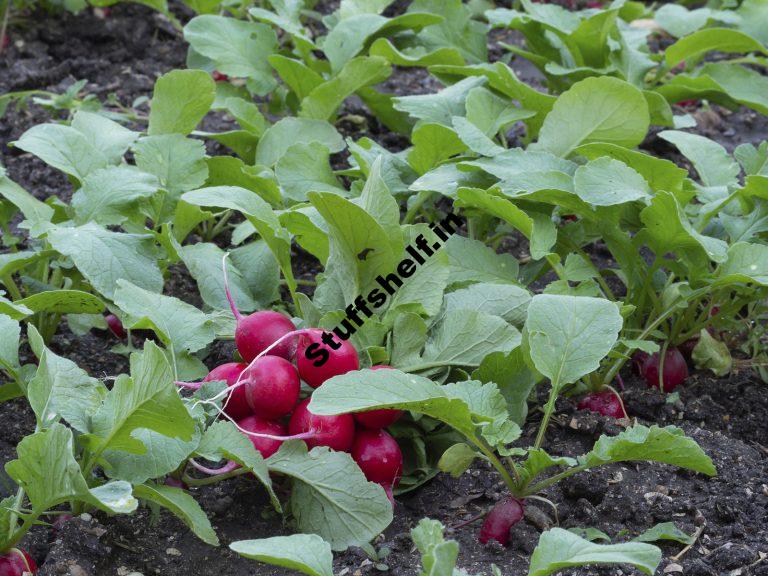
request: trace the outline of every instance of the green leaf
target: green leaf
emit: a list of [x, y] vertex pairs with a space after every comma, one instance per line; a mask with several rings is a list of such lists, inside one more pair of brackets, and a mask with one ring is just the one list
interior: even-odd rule
[[129, 513], [135, 511], [138, 503], [131, 493], [131, 485], [123, 481], [111, 482], [92, 489], [88, 487], [73, 453], [73, 438], [71, 430], [60, 424], [56, 424], [49, 429], [37, 432], [22, 439], [17, 447], [18, 459], [8, 462], [5, 467], [7, 474], [26, 492], [34, 511], [38, 514], [69, 500], [79, 500], [111, 513]]
[[291, 441], [283, 444], [278, 452], [266, 461], [270, 470], [293, 478], [290, 509], [299, 531], [317, 534], [327, 541], [333, 550], [343, 550], [352, 545], [359, 546], [370, 541], [385, 529], [392, 520], [392, 506], [381, 486], [367, 481], [348, 453], [332, 451], [320, 446], [308, 453], [304, 442]]
[[16, 305], [24, 306], [35, 312], [76, 313], [96, 314], [101, 312], [105, 309], [104, 301], [90, 293], [77, 290], [68, 290], [60, 289], [40, 292], [16, 301]]
[[213, 546], [219, 546], [219, 540], [207, 516], [193, 497], [185, 491], [178, 488], [168, 486], [143, 484], [135, 486], [134, 494], [139, 498], [153, 502], [169, 510], [180, 519], [203, 541]]
[[159, 78], [155, 83], [149, 118], [148, 133], [154, 135], [176, 133], [186, 135], [193, 131], [210, 109], [215, 97], [215, 83], [207, 72], [200, 70], [172, 70]]
[[654, 19], [661, 27], [673, 36], [679, 38], [689, 35], [703, 27], [710, 21], [715, 20], [726, 23], [738, 24], [739, 19], [735, 12], [715, 10], [708, 8], [701, 8], [690, 10], [684, 6], [673, 4], [665, 4], [655, 12]]
[[118, 280], [114, 298], [115, 304], [131, 317], [130, 328], [149, 328], [154, 330], [166, 346], [178, 352], [184, 351], [195, 352], [203, 348], [215, 339], [211, 320], [208, 316], [195, 307], [176, 298], [147, 291], [125, 280]]
[[486, 40], [487, 26], [471, 18], [471, 9], [459, 0], [415, 0], [408, 9], [413, 12], [422, 12], [442, 15], [445, 19], [440, 23], [426, 27], [418, 36], [418, 40], [429, 50], [435, 50], [443, 48], [449, 48], [457, 50], [468, 63], [486, 62], [488, 58]]
[[22, 212], [27, 220], [34, 221], [50, 222], [54, 214], [54, 209], [37, 199], [24, 189], [6, 176], [4, 169], [0, 165], [0, 195], [8, 200]]
[[85, 176], [98, 169], [106, 167], [108, 163], [106, 158], [99, 149], [80, 132], [73, 127], [56, 124], [40, 124], [29, 129], [15, 142], [14, 146], [37, 156], [49, 165], [70, 175], [82, 181]]
[[738, 53], [755, 52], [768, 53], [761, 43], [750, 36], [736, 30], [725, 28], [709, 28], [692, 33], [667, 48], [664, 54], [666, 65], [671, 68], [683, 61], [697, 58], [710, 51], [715, 51], [729, 53]]
[[584, 201], [596, 206], [611, 206], [650, 198], [650, 188], [644, 178], [634, 170], [619, 160], [603, 157], [591, 161], [577, 169], [574, 176], [574, 188], [577, 195]]
[[768, 286], [768, 246], [760, 244], [738, 242], [729, 247], [727, 259], [719, 268], [716, 283], [720, 285], [742, 282], [747, 283], [754, 283], [764, 286]]
[[582, 538], [571, 532], [558, 528], [554, 528], [543, 533], [531, 558], [528, 576], [546, 576], [570, 567], [604, 564], [631, 564], [646, 575], [653, 575], [661, 559], [661, 551], [653, 545], [642, 543], [596, 544]]
[[89, 433], [80, 439], [89, 446], [93, 454], [99, 455], [105, 450], [119, 450], [135, 454], [144, 454], [147, 450], [146, 446], [132, 434], [138, 429], [148, 429], [172, 438], [178, 438], [184, 441], [191, 440], [195, 432], [195, 425], [180, 397], [174, 382], [174, 375], [163, 351], [150, 341], [146, 341], [144, 352], [131, 354], [131, 377], [120, 375], [98, 410], [93, 414]]
[[443, 472], [451, 474], [454, 477], [458, 477], [466, 471], [478, 455], [475, 450], [465, 443], [459, 443], [453, 445], [443, 453], [438, 463], [438, 468]]
[[650, 205], [640, 213], [640, 217], [644, 224], [649, 240], [649, 245], [658, 256], [671, 252], [676, 252], [682, 257], [698, 265], [710, 260], [717, 262], [725, 262], [727, 245], [723, 240], [704, 235], [696, 231], [690, 222], [681, 205], [672, 193], [660, 191], [653, 197]]
[[522, 347], [518, 347], [507, 354], [500, 352], [494, 352], [485, 357], [479, 366], [472, 374], [472, 378], [487, 383], [494, 382], [506, 400], [508, 413], [511, 420], [521, 426], [524, 424], [528, 411], [527, 403], [530, 393], [541, 378], [528, 364], [526, 354]]
[[381, 408], [397, 408], [427, 415], [442, 421], [468, 437], [474, 437], [477, 426], [485, 422], [491, 422], [506, 415], [505, 401], [494, 384], [482, 384], [476, 381], [464, 381], [453, 384], [439, 385], [426, 378], [397, 370], [375, 371], [365, 369], [331, 378], [313, 393], [309, 408], [312, 413], [320, 415], [332, 415]]
[[644, 138], [647, 132], [650, 120], [647, 103], [641, 91], [626, 82], [610, 77], [599, 77], [586, 79], [576, 83], [559, 97], [543, 123], [535, 149], [546, 151], [565, 158], [579, 146], [592, 142], [602, 142], [615, 144], [631, 148], [639, 144]]
[[163, 280], [157, 261], [158, 253], [152, 236], [112, 232], [92, 223], [72, 228], [57, 227], [49, 231], [47, 237], [54, 249], [71, 258], [77, 268], [96, 290], [109, 299], [113, 299], [118, 279], [126, 280], [146, 290], [158, 292], [163, 288]]
[[226, 458], [234, 461], [252, 471], [268, 492], [273, 505], [277, 511], [281, 511], [281, 505], [273, 490], [267, 465], [261, 455], [254, 447], [250, 439], [238, 430], [233, 423], [226, 421], [220, 421], [211, 425], [205, 432], [195, 452], [206, 459], [214, 461]]
[[323, 145], [332, 153], [341, 152], [345, 146], [343, 138], [332, 125], [323, 120], [303, 118], [286, 117], [277, 122], [266, 131], [259, 142], [256, 154], [256, 164], [267, 166], [273, 166], [287, 151], [294, 144], [303, 143], [307, 144], [317, 142]]
[[637, 461], [645, 460], [669, 464], [703, 473], [712, 477], [717, 474], [714, 464], [693, 439], [686, 437], [683, 431], [673, 426], [659, 427], [655, 425], [649, 428], [641, 425], [636, 425], [613, 437], [601, 436], [590, 452], [579, 458], [580, 464], [588, 468], [612, 462]]
[[123, 156], [133, 142], [139, 137], [139, 133], [128, 129], [114, 121], [99, 114], [85, 111], [80, 109], [75, 114], [70, 125], [85, 136], [97, 150], [101, 151], [109, 163], [118, 164], [122, 161]]
[[42, 339], [34, 326], [28, 325], [28, 333], [30, 344], [39, 360], [37, 371], [28, 384], [27, 395], [30, 405], [34, 412], [40, 429], [49, 428], [62, 418], [76, 430], [83, 433], [89, 431], [91, 416], [98, 409], [107, 393], [107, 388], [102, 382], [90, 376], [70, 360], [57, 355], [44, 346]]
[[444, 160], [465, 150], [467, 145], [462, 142], [454, 130], [440, 124], [430, 122], [421, 124], [415, 128], [412, 134], [413, 146], [408, 154], [408, 162], [417, 174], [423, 174]]
[[0, 366], [9, 368], [16, 371], [20, 368], [18, 352], [20, 337], [20, 327], [19, 322], [4, 314], [0, 314], [0, 333], [4, 334], [0, 342]]
[[710, 369], [716, 376], [721, 377], [731, 372], [733, 362], [730, 351], [728, 347], [724, 342], [716, 340], [705, 328], [700, 331], [699, 340], [692, 352], [691, 356], [695, 366], [699, 369]]
[[663, 522], [655, 525], [631, 540], [638, 542], [653, 542], [661, 540], [670, 540], [679, 542], [688, 545], [692, 544], [694, 541], [693, 537], [680, 530], [673, 522]]
[[677, 131], [663, 131], [658, 134], [659, 137], [675, 145], [693, 164], [697, 171], [702, 182], [707, 186], [723, 186], [734, 183], [740, 172], [740, 167], [730, 156], [722, 145], [700, 135]]
[[274, 54], [268, 58], [270, 64], [277, 72], [281, 78], [296, 95], [299, 101], [303, 100], [316, 88], [325, 82], [322, 76], [300, 61], [278, 54]]
[[374, 41], [369, 50], [369, 55], [382, 57], [392, 64], [401, 67], [428, 67], [434, 65], [456, 65], [460, 66], [464, 64], [464, 59], [458, 49], [451, 47], [438, 48], [431, 51], [420, 45], [398, 48], [388, 38], [379, 38]]
[[498, 254], [491, 248], [480, 241], [471, 239], [461, 236], [452, 236], [446, 243], [444, 247], [448, 254], [451, 268], [449, 278], [449, 283], [487, 282], [500, 284], [517, 283], [519, 267], [517, 260], [510, 254]]
[[275, 168], [276, 177], [286, 197], [297, 202], [306, 202], [308, 192], [330, 192], [346, 196], [347, 192], [336, 178], [330, 164], [330, 154], [328, 150], [323, 144], [316, 142], [306, 144], [300, 143], [292, 145], [279, 160]]
[[465, 102], [469, 93], [473, 89], [486, 83], [486, 79], [482, 77], [471, 77], [462, 80], [441, 90], [437, 93], [399, 97], [394, 99], [394, 109], [407, 113], [412, 117], [419, 120], [439, 124], [451, 128], [453, 116], [465, 116]]
[[477, 283], [445, 295], [445, 314], [450, 315], [459, 310], [475, 310], [500, 317], [509, 323], [522, 328], [526, 318], [528, 306], [531, 300], [531, 295], [526, 289], [513, 285], [502, 285], [486, 283]]
[[354, 58], [345, 64], [336, 76], [330, 80], [317, 86], [303, 99], [299, 113], [299, 117], [324, 120], [331, 119], [346, 98], [363, 87], [379, 83], [387, 79], [391, 73], [391, 67], [387, 61], [382, 58], [373, 56]]
[[233, 77], [248, 79], [248, 87], [258, 95], [268, 94], [276, 85], [267, 57], [277, 51], [277, 38], [275, 32], [269, 25], [226, 17], [210, 15], [202, 15], [191, 19], [184, 29], [184, 37], [194, 51], [213, 61], [217, 71]]
[[75, 212], [75, 222], [81, 224], [91, 221], [104, 225], [119, 225], [131, 216], [137, 200], [150, 197], [159, 189], [160, 183], [155, 175], [146, 173], [126, 165], [112, 166], [94, 171], [84, 178], [81, 188], [73, 194], [71, 204]]
[[133, 147], [137, 167], [144, 172], [155, 175], [159, 180], [163, 188], [167, 190], [174, 198], [182, 192], [202, 186], [208, 176], [208, 169], [205, 160], [205, 146], [203, 141], [186, 138], [179, 134], [166, 134], [141, 138]]
[[538, 371], [551, 380], [554, 388], [573, 382], [598, 369], [601, 360], [609, 353], [616, 341], [623, 322], [617, 306], [608, 300], [586, 297], [547, 295], [535, 295], [529, 304], [526, 328], [531, 357]]
[[242, 540], [231, 543], [229, 547], [238, 554], [247, 558], [301, 572], [310, 576], [333, 576], [332, 555], [330, 545], [319, 536], [312, 534], [295, 534], [290, 536], [280, 536], [255, 540]]
[[453, 540], [445, 540], [443, 534], [444, 526], [438, 521], [423, 517], [415, 528], [411, 529], [411, 537], [422, 556], [422, 565], [421, 576], [431, 575], [438, 576], [456, 574], [462, 574], [455, 567], [459, 552], [459, 544]]

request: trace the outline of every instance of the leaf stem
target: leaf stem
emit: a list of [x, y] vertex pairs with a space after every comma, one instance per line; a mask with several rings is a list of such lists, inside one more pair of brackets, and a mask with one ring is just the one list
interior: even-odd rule
[[239, 476], [244, 474], [251, 473], [251, 470], [247, 468], [239, 468], [236, 470], [221, 474], [212, 476], [208, 478], [200, 479], [193, 478], [186, 474], [182, 475], [182, 481], [189, 486], [203, 486], [212, 484], [231, 478]]

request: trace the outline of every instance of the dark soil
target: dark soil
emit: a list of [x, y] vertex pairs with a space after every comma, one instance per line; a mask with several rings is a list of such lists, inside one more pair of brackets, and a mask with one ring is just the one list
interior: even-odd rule
[[[557, 507], [561, 527], [597, 527], [622, 542], [660, 522], [672, 521], [689, 533], [702, 528], [697, 542], [677, 563], [690, 576], [734, 575], [768, 576], [768, 523], [768, 396], [765, 386], [745, 372], [722, 380], [696, 373], [673, 403], [636, 380], [628, 379], [625, 400], [628, 411], [641, 422], [680, 425], [716, 462], [720, 476], [712, 479], [659, 464], [618, 465], [568, 479], [545, 494]], [[23, 543], [41, 565], [40, 575], [96, 575], [161, 574], [165, 576], [276, 575], [288, 572], [249, 561], [230, 553], [226, 545], [235, 540], [291, 533], [271, 512], [263, 492], [255, 482], [243, 478], [192, 491], [212, 520], [223, 546], [216, 548], [200, 543], [176, 517], [163, 513], [157, 521], [146, 509], [131, 517], [84, 516], [68, 522], [55, 534], [48, 528], [36, 527]], [[186, 49], [179, 33], [161, 16], [140, 5], [116, 5], [106, 21], [87, 11], [78, 16], [31, 17], [22, 28], [12, 29], [12, 44], [0, 58], [0, 93], [25, 89], [43, 89], [60, 93], [77, 80], [88, 79], [85, 91], [103, 100], [111, 93], [126, 107], [140, 96], [149, 96], [156, 77], [184, 64]], [[398, 498], [394, 522], [374, 545], [392, 550], [384, 561], [393, 575], [417, 575], [418, 558], [407, 532], [425, 515], [451, 526], [479, 514], [501, 496], [503, 486], [490, 468], [478, 465], [457, 479], [441, 475], [419, 490]], [[526, 575], [528, 560], [541, 530], [553, 522], [553, 513], [545, 504], [531, 503], [527, 520], [515, 527], [510, 549], [477, 544], [477, 525], [464, 526], [449, 534], [461, 543], [460, 565], [470, 573], [489, 574], [493, 563], [507, 576]], [[18, 138], [27, 128], [61, 114], [34, 105], [12, 110], [0, 120], [0, 153], [11, 177], [39, 198], [57, 195], [66, 199], [71, 190], [66, 178], [30, 155], [8, 149], [5, 144]], [[621, 426], [591, 413], [576, 412], [574, 400], [562, 399], [545, 445], [551, 453], [573, 455], [588, 451], [599, 434], [616, 434]], [[72, 359], [97, 378], [126, 371], [127, 360], [109, 349], [119, 341], [104, 332], [75, 337], [64, 325], [52, 344], [53, 351]], [[702, 131], [731, 150], [741, 142], [760, 142], [768, 132], [767, 118], [750, 111], [729, 112], [718, 108], [696, 112]], [[0, 463], [14, 458], [16, 444], [34, 428], [34, 417], [23, 399], [0, 404]], [[434, 91], [439, 85], [423, 71], [399, 68], [383, 89], [400, 95]], [[339, 127], [357, 137], [368, 135], [395, 151], [406, 145], [401, 137], [389, 133], [352, 100], [344, 112], [365, 117], [365, 129]], [[364, 551], [354, 549], [335, 556], [335, 574], [359, 576], [378, 572]], [[193, 281], [180, 269], [174, 269], [165, 291], [199, 306]], [[639, 574], [627, 566], [569, 571], [580, 576]], [[212, 365], [232, 358], [232, 343], [215, 344], [207, 361]], [[537, 81], [537, 72], [527, 63], [514, 61], [513, 65], [525, 81]], [[297, 275], [307, 278], [318, 268], [309, 258], [298, 258]], [[655, 139], [645, 145], [655, 153], [678, 160], [666, 144]], [[663, 571], [683, 547], [664, 543]], [[206, 128], [215, 129], [228, 121], [222, 117], [208, 118]], [[494, 32], [493, 41], [515, 41], [507, 35]], [[504, 51], [492, 44], [491, 58], [499, 59]], [[536, 417], [525, 436], [531, 441]], [[208, 152], [219, 153], [215, 145]]]

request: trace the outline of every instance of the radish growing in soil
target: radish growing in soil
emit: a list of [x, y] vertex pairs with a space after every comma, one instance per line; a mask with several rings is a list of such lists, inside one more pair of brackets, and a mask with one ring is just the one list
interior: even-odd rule
[[126, 336], [126, 332], [121, 321], [115, 314], [110, 314], [104, 317], [109, 329], [117, 338], [124, 339]]
[[[316, 388], [332, 377], [359, 369], [359, 361], [357, 351], [349, 341], [342, 341], [338, 349], [332, 349], [330, 345], [326, 346], [322, 340], [324, 331], [320, 329], [310, 329], [299, 336], [296, 355], [298, 370], [301, 377], [309, 386]], [[313, 351], [323, 348], [328, 356], [327, 360], [323, 363], [318, 360], [306, 357], [306, 352], [309, 347], [311, 357]]]
[[[686, 361], [682, 353], [676, 347], [671, 347], [667, 349], [664, 358], [661, 381], [662, 387], [665, 392], [672, 392], [675, 388], [686, 380], [689, 374]], [[659, 375], [660, 365], [660, 354], [657, 352], [647, 358], [643, 365], [642, 374], [646, 382], [649, 387], [659, 387], [660, 381]]]
[[487, 515], [480, 530], [479, 536], [479, 540], [482, 544], [486, 544], [491, 540], [495, 540], [504, 546], [508, 545], [510, 535], [509, 534], [510, 529], [522, 519], [524, 514], [524, 502], [513, 497], [507, 497], [496, 504]]
[[37, 565], [27, 552], [17, 548], [13, 548], [0, 557], [0, 576], [21, 576], [24, 574], [37, 574]]
[[307, 445], [310, 449], [316, 446], [325, 446], [338, 451], [349, 451], [355, 439], [355, 427], [354, 418], [349, 414], [343, 414], [332, 416], [322, 416], [313, 414], [308, 409], [309, 397], [297, 405], [289, 422], [288, 431], [291, 436], [306, 433], [313, 433], [311, 437], [305, 439]]
[[[395, 409], [381, 409], [355, 413], [352, 415], [357, 423], [367, 428], [376, 430], [385, 428], [391, 425], [399, 419], [402, 415], [402, 411]], [[371, 370], [392, 369], [392, 367], [387, 365], [375, 365], [370, 368]]]
[[266, 419], [277, 419], [291, 412], [298, 402], [300, 390], [300, 383], [298, 374], [293, 364], [280, 357], [265, 355], [255, 360], [243, 373], [242, 378], [246, 383], [242, 388], [249, 406], [253, 414]]
[[401, 478], [403, 462], [403, 456], [398, 444], [393, 437], [383, 430], [361, 430], [357, 433], [351, 449], [351, 455], [369, 481], [382, 485], [391, 501], [393, 501], [392, 490], [397, 484]]
[[609, 388], [586, 394], [579, 402], [577, 406], [579, 410], [587, 410], [598, 413], [602, 415], [619, 419], [628, 417], [622, 402], [617, 392]]

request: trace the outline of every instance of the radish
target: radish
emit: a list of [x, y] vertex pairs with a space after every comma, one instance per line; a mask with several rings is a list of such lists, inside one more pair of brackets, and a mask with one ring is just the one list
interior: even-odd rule
[[[358, 424], [367, 428], [376, 430], [388, 427], [398, 420], [402, 415], [402, 411], [395, 409], [379, 409], [363, 412], [354, 413], [353, 416]], [[392, 367], [385, 365], [376, 365], [371, 367], [371, 370], [392, 369]]]
[[221, 73], [218, 71], [214, 70], [212, 73], [212, 79], [216, 82], [225, 82], [229, 81], [229, 79], [228, 75]]
[[587, 410], [601, 414], [601, 415], [616, 418], [626, 418], [627, 415], [619, 395], [613, 389], [607, 388], [600, 391], [588, 393], [578, 402], [578, 410]]
[[3, 50], [9, 46], [10, 42], [10, 36], [6, 33], [7, 34], [3, 35], [1, 40], [0, 41], [0, 50]]
[[[664, 359], [663, 370], [661, 381], [665, 392], [672, 392], [675, 388], [686, 380], [689, 374], [687, 365], [685, 359], [680, 351], [676, 347], [671, 347], [667, 349]], [[642, 374], [646, 381], [648, 387], [659, 387], [659, 374], [660, 354], [657, 352], [652, 355], [644, 362]]]
[[359, 430], [356, 436], [351, 451], [351, 455], [369, 481], [377, 483], [383, 486], [389, 498], [393, 502], [392, 490], [398, 483], [402, 474], [403, 456], [399, 446], [392, 436], [382, 430]]
[[307, 445], [310, 449], [316, 446], [325, 446], [338, 451], [349, 451], [355, 439], [355, 420], [350, 414], [345, 414], [330, 416], [322, 416], [311, 413], [308, 409], [309, 397], [297, 405], [289, 421], [288, 430], [290, 436], [307, 433], [311, 433], [311, 436], [305, 439]]
[[524, 514], [524, 502], [513, 497], [507, 497], [496, 504], [487, 515], [480, 530], [479, 536], [479, 540], [482, 544], [486, 544], [491, 540], [495, 540], [504, 546], [507, 546], [510, 537], [509, 533], [510, 529], [522, 519]]
[[[226, 265], [227, 253], [224, 257], [222, 264], [225, 292], [226, 297], [237, 323], [235, 334], [235, 340], [238, 351], [246, 363], [250, 363], [265, 350], [282, 337], [296, 330], [293, 322], [283, 314], [273, 311], [260, 311], [244, 316], [240, 313], [233, 299], [229, 286]], [[279, 356], [291, 361], [294, 354], [294, 339], [287, 339], [270, 350], [269, 355]]]
[[253, 414], [266, 419], [276, 419], [286, 415], [294, 408], [299, 399], [300, 387], [300, 380], [295, 367], [282, 357], [265, 355], [255, 360], [244, 372], [242, 378], [247, 383], [238, 389], [243, 390], [248, 404]]
[[17, 548], [12, 548], [7, 552], [0, 556], [0, 576], [21, 576], [25, 574], [37, 574], [38, 569], [35, 561], [31, 558], [27, 552]]
[[235, 386], [240, 375], [244, 371], [247, 366], [245, 363], [224, 363], [209, 372], [202, 382], [221, 381], [225, 381], [228, 387], [233, 389], [223, 404], [224, 411], [227, 415], [236, 420], [243, 418], [252, 414], [252, 411], [248, 403], [246, 396], [246, 387], [241, 385]]
[[[326, 333], [320, 329], [311, 329], [299, 336], [296, 354], [298, 370], [301, 377], [309, 386], [316, 388], [332, 377], [359, 369], [359, 361], [357, 351], [349, 341], [335, 342], [331, 333]], [[332, 344], [326, 344], [324, 340], [324, 334], [327, 340], [330, 334]], [[322, 357], [326, 357], [326, 361], [322, 361]]]
[[[236, 425], [248, 432], [259, 434], [264, 434], [276, 436], [286, 436], [286, 431], [285, 426], [281, 423], [264, 419], [257, 416], [249, 416], [238, 421]], [[256, 449], [265, 459], [274, 454], [279, 448], [283, 441], [274, 439], [257, 436], [246, 435]], [[220, 469], [217, 473], [221, 473]]]
[[642, 375], [643, 370], [643, 366], [645, 362], [649, 356], [649, 354], [641, 350], [637, 350], [631, 357], [632, 372], [637, 375]]
[[164, 485], [168, 486], [181, 489], [188, 490], [188, 485], [182, 480], [175, 478], [171, 476], [167, 476], [164, 481]]
[[51, 532], [55, 535], [60, 531], [63, 526], [73, 518], [72, 514], [60, 514], [55, 517], [51, 523]]
[[105, 319], [109, 329], [117, 338], [123, 339], [127, 336], [121, 321], [115, 314], [110, 314], [105, 317]]

